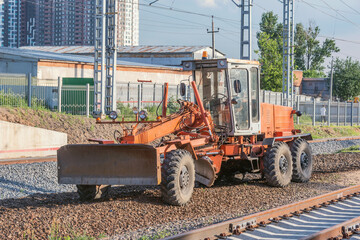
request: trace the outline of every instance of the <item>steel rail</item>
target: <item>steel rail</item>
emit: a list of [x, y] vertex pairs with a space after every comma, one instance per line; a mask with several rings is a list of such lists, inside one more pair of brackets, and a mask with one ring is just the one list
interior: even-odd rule
[[[233, 236], [237, 236], [245, 232], [250, 232], [260, 227], [264, 227], [272, 223], [277, 223], [283, 220], [290, 219], [295, 216], [299, 216], [305, 213], [309, 213], [313, 210], [319, 209], [323, 207], [329, 206], [334, 203], [340, 202], [353, 197], [360, 198], [360, 185], [357, 185], [342, 189], [298, 202], [265, 211], [234, 219], [212, 225], [199, 229], [166, 238], [167, 240], [180, 239], [190, 240], [201, 239], [209, 240], [214, 239], [224, 239]], [[339, 224], [343, 227], [349, 225], [354, 226], [354, 231], [359, 231], [359, 225], [356, 225], [357, 220], [355, 218], [355, 224], [351, 225], [354, 222]], [[327, 239], [320, 235], [317, 238], [314, 234], [314, 239]], [[334, 227], [336, 233], [334, 237], [338, 236], [338, 226]], [[319, 234], [326, 234], [325, 233], [317, 233]]]
[[0, 165], [4, 165], [21, 164], [31, 163], [48, 162], [55, 162], [57, 161], [57, 157], [55, 156], [49, 156], [45, 157], [39, 157], [25, 158], [7, 159], [0, 159]]
[[313, 240], [332, 239], [340, 239], [344, 238], [347, 239], [352, 235], [357, 232], [360, 233], [359, 231], [360, 227], [360, 215], [359, 217], [349, 220], [340, 224], [338, 224], [332, 227], [313, 234], [309, 236], [302, 239], [300, 240]]
[[312, 143], [317, 143], [333, 141], [339, 141], [356, 140], [360, 140], [360, 136], [352, 136], [350, 137], [344, 137], [330, 138], [326, 138], [310, 140], [307, 142]]

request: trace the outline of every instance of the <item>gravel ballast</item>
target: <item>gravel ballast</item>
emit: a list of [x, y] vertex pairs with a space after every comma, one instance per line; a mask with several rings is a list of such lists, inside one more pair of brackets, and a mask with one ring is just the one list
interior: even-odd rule
[[340, 150], [353, 146], [357, 145], [360, 146], [360, 139], [358, 140], [351, 140], [337, 141], [317, 142], [310, 143], [310, 145], [312, 149], [313, 155], [324, 154], [329, 154], [338, 152]]
[[[0, 200], [11, 198], [18, 198], [28, 196], [32, 194], [39, 193], [44, 194], [76, 191], [75, 185], [59, 185], [57, 182], [57, 166], [55, 162], [47, 162], [45, 163], [17, 164], [13, 165], [0, 165]], [[333, 141], [314, 143], [310, 143], [314, 155], [329, 153], [334, 153], [345, 148], [356, 145], [360, 145], [360, 140], [347, 140], [345, 141]]]
[[[83, 203], [79, 201], [73, 185], [58, 185], [57, 180], [57, 171], [55, 162], [9, 165], [0, 165], [0, 239], [23, 239], [24, 234], [30, 237], [29, 232], [39, 239], [45, 239], [51, 234], [55, 225], [60, 228], [61, 236], [73, 236], [70, 234], [85, 234], [89, 236], [97, 236], [104, 234], [114, 239], [136, 239], [146, 235], [156, 237], [179, 233], [229, 219], [279, 206], [311, 197], [354, 184], [359, 184], [359, 179], [350, 181], [351, 172], [355, 176], [360, 176], [360, 153], [322, 154], [314, 157], [314, 174], [310, 182], [305, 184], [293, 183], [284, 188], [271, 188], [257, 175], [248, 175], [244, 181], [227, 182], [219, 181], [211, 188], [196, 188], [192, 199], [188, 205], [181, 207], [168, 206], [161, 201], [159, 187], [117, 187], [112, 189], [110, 193], [110, 200], [106, 201]], [[319, 143], [311, 143], [314, 154], [335, 152], [343, 148], [360, 144], [360, 139], [351, 141], [335, 141]]]

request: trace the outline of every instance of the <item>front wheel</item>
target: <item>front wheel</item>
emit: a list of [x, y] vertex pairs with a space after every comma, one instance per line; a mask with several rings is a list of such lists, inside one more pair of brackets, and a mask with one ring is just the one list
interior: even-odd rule
[[296, 140], [295, 140], [291, 148], [293, 163], [293, 172], [292, 181], [297, 182], [308, 182], [311, 177], [312, 173], [312, 165], [313, 165], [311, 149], [307, 141], [303, 139], [298, 139]]
[[178, 206], [186, 204], [190, 199], [192, 195], [195, 183], [195, 170], [194, 161], [191, 155], [188, 151], [181, 149], [177, 149], [167, 153], [163, 163], [161, 173], [162, 171], [161, 191], [164, 201], [172, 205], [176, 205]]
[[291, 153], [289, 147], [286, 143], [282, 142], [275, 142], [273, 146], [268, 150], [264, 158], [264, 175], [269, 185], [277, 187], [284, 187], [290, 183], [292, 176], [292, 160]]

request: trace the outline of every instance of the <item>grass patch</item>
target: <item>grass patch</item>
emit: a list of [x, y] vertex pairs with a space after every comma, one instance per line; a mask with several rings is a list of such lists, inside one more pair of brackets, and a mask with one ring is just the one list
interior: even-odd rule
[[143, 236], [138, 239], [140, 240], [153, 240], [162, 239], [171, 235], [171, 232], [168, 230], [165, 230], [158, 232], [155, 234], [151, 236]]
[[[306, 125], [311, 125], [312, 123], [312, 117], [310, 115], [304, 114], [299, 118], [299, 124]], [[297, 123], [297, 119], [295, 116], [294, 121], [294, 123]]]
[[[27, 108], [28, 106], [28, 102], [26, 98], [22, 95], [17, 94], [10, 92], [5, 93], [4, 91], [0, 91], [0, 105], [3, 106], [9, 106]], [[39, 99], [35, 97], [32, 97], [31, 102], [31, 108], [36, 109], [46, 109], [46, 108], [44, 100]]]
[[[80, 234], [80, 233], [75, 232], [70, 226], [67, 227], [62, 224], [61, 224], [59, 220], [53, 220], [52, 224], [51, 225], [50, 234], [48, 237], [49, 240], [96, 240], [101, 239], [106, 237], [106, 235], [105, 234], [101, 234], [95, 237], [91, 236], [89, 236], [85, 233]], [[63, 232], [71, 232], [68, 234], [63, 234]]]
[[[136, 105], [133, 106], [129, 104], [126, 105], [122, 103], [117, 103], [117, 108], [120, 112], [118, 117], [120, 121], [121, 121], [123, 117], [125, 121], [135, 121], [135, 115], [133, 112], [133, 107], [136, 107]], [[146, 110], [148, 114], [148, 118], [147, 119], [148, 121], [152, 121], [156, 120], [157, 116], [162, 114], [162, 104], [159, 105], [146, 106], [139, 110]], [[180, 109], [180, 106], [175, 99], [173, 97], [169, 99], [167, 107], [167, 115], [169, 115], [176, 112]], [[108, 117], [105, 119], [109, 119]]]
[[352, 146], [338, 151], [337, 153], [347, 153], [356, 152], [360, 152], [360, 146], [358, 145], [354, 145], [356, 146]]
[[303, 125], [299, 124], [301, 125], [295, 125], [295, 129], [299, 129], [303, 132], [301, 133], [310, 133], [314, 139], [328, 138], [345, 137], [356, 136], [360, 136], [360, 126], [355, 127], [347, 126], [315, 126]]

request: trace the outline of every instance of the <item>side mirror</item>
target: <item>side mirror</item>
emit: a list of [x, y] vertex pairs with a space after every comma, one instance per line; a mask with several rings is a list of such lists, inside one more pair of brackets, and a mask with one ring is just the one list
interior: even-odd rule
[[182, 97], [186, 96], [186, 84], [184, 83], [180, 83], [180, 94]]
[[241, 84], [240, 80], [234, 80], [234, 89], [235, 93], [240, 93], [241, 91]]

